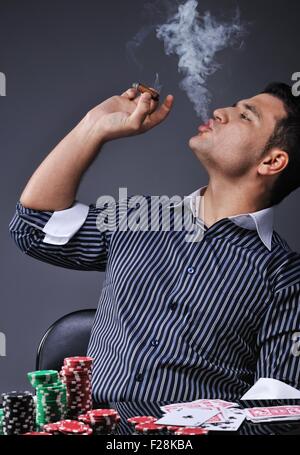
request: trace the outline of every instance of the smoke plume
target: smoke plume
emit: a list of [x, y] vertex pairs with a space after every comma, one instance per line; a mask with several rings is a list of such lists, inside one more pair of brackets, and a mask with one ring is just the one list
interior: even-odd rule
[[223, 21], [212, 16], [210, 12], [206, 11], [201, 15], [197, 10], [198, 4], [197, 0], [188, 0], [184, 3], [177, 5], [174, 12], [174, 2], [172, 6], [172, 14], [170, 14], [170, 4], [164, 0], [164, 6], [169, 5], [167, 18], [164, 23], [154, 25], [154, 16], [159, 17], [157, 2], [154, 8], [148, 8], [151, 12], [151, 21], [148, 25], [143, 27], [127, 45], [127, 50], [139, 66], [134, 52], [140, 47], [147, 36], [154, 31], [157, 38], [163, 42], [166, 55], [176, 55], [178, 59], [178, 71], [183, 77], [179, 85], [186, 93], [198, 116], [207, 121], [211, 94], [206, 85], [208, 77], [222, 67], [217, 61], [217, 53], [231, 46], [242, 47], [243, 43], [242, 39], [246, 34], [246, 28], [240, 19], [239, 11], [237, 9], [234, 16], [230, 21]]

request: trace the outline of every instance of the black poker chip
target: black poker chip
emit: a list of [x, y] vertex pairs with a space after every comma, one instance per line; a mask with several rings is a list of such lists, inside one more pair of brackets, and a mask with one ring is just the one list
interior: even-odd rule
[[35, 405], [33, 395], [29, 392], [20, 392], [15, 391], [2, 394], [3, 418], [3, 434], [7, 435], [22, 434], [29, 431], [33, 431], [35, 426]]

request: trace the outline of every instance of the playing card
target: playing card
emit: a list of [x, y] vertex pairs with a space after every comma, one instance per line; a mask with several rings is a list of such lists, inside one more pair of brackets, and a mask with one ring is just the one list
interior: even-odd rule
[[225, 421], [227, 419], [223, 416], [225, 415], [221, 412], [220, 413], [215, 415], [205, 422], [205, 424], [216, 423], [220, 423]]
[[196, 404], [200, 404], [202, 406], [207, 406], [213, 408], [217, 407], [222, 409], [225, 408], [237, 407], [238, 405], [237, 403], [231, 402], [226, 401], [218, 399], [198, 399], [200, 400], [195, 400], [190, 403]]
[[216, 409], [204, 409], [188, 408], [186, 407], [185, 409], [173, 410], [167, 413], [160, 419], [155, 422], [156, 424], [160, 424], [180, 426], [200, 426], [204, 422], [205, 422], [220, 412]]
[[213, 399], [198, 399], [200, 400], [195, 400], [190, 402], [180, 403], [174, 403], [163, 406], [160, 408], [165, 412], [169, 412], [173, 410], [176, 410], [188, 408], [195, 408], [218, 409], [220, 410], [224, 408], [228, 408], [237, 406], [237, 404], [236, 403], [228, 402], [223, 400]]
[[204, 423], [200, 426], [211, 431], [237, 431], [240, 426], [245, 419], [245, 415], [244, 410], [235, 408], [230, 409], [223, 409], [222, 412], [223, 417], [223, 421], [213, 421], [214, 417], [208, 421]]
[[296, 417], [294, 416], [292, 417], [285, 417], [273, 418], [275, 417], [269, 418], [255, 419], [247, 418], [247, 420], [252, 422], [253, 423], [265, 423], [269, 422], [274, 423], [290, 421], [300, 420], [300, 417]]
[[300, 419], [300, 406], [294, 405], [289, 406], [283, 406], [263, 407], [259, 407], [246, 409], [246, 416], [248, 420], [256, 421], [260, 421], [263, 419], [272, 419], [276, 420], [284, 418]]

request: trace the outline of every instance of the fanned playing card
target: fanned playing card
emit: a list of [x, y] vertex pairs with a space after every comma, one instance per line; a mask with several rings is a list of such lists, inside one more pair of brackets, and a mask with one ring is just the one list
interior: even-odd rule
[[189, 408], [186, 407], [185, 409], [174, 410], [166, 414], [160, 419], [155, 422], [155, 423], [159, 424], [181, 426], [189, 426], [187, 427], [196, 426], [200, 426], [202, 423], [207, 421], [214, 416], [220, 412], [216, 409], [211, 409]]

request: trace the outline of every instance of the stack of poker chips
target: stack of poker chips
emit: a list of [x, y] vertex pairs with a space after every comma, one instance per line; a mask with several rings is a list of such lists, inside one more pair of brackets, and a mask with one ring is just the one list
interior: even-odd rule
[[58, 421], [65, 417], [67, 412], [67, 400], [66, 387], [59, 379], [58, 371], [54, 370], [40, 370], [28, 373], [28, 377], [31, 384], [36, 390], [36, 423], [38, 428], [42, 428], [45, 424]]
[[0, 409], [0, 435], [3, 435], [3, 423], [4, 413], [3, 409]]
[[33, 395], [29, 392], [18, 392], [14, 391], [9, 393], [2, 393], [3, 419], [3, 435], [13, 435], [22, 434], [34, 430], [35, 424], [35, 405]]
[[115, 409], [93, 409], [85, 414], [77, 416], [79, 420], [88, 425], [93, 429], [94, 434], [98, 435], [101, 434], [110, 434], [115, 430], [117, 426], [120, 421], [120, 417], [118, 413]]
[[128, 417], [127, 421], [134, 430], [135, 428], [135, 426], [139, 424], [150, 423], [156, 422], [157, 418], [153, 416], [134, 416], [129, 418]]
[[77, 356], [73, 357], [64, 358], [64, 365], [62, 366], [60, 374], [62, 382], [66, 385], [67, 393], [68, 417], [71, 419], [75, 419], [80, 415], [86, 413], [92, 409], [92, 393], [91, 376], [93, 359], [90, 357], [84, 357]]
[[143, 434], [148, 435], [152, 434], [163, 435], [166, 433], [166, 426], [164, 425], [157, 424], [154, 422], [150, 422], [148, 423], [144, 423], [136, 424], [135, 427], [135, 434], [139, 434], [139, 435]]
[[78, 435], [82, 436], [85, 435], [89, 436], [93, 434], [93, 430], [87, 425], [82, 422], [81, 422], [74, 420], [64, 420], [60, 422], [58, 422], [58, 430], [60, 434], [69, 435]]

